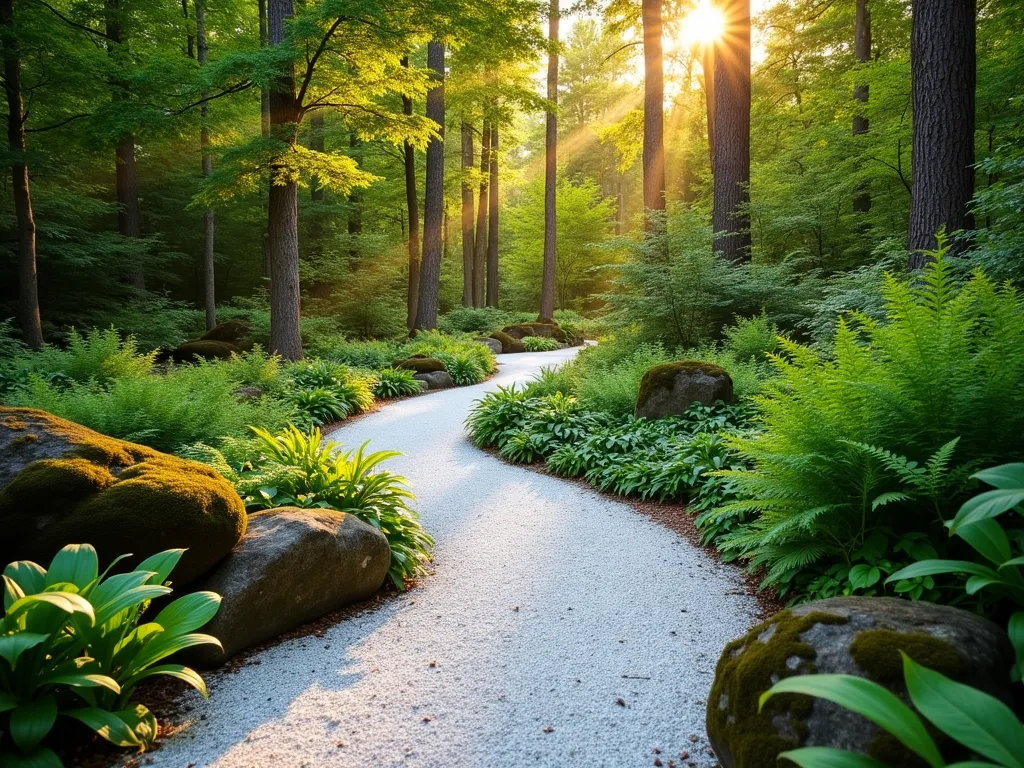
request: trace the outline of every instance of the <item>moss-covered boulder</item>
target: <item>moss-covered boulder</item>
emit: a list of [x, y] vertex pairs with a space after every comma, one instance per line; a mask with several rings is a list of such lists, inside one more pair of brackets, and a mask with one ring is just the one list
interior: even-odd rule
[[391, 363], [393, 368], [411, 370], [417, 373], [432, 373], [446, 370], [444, 363], [436, 358], [427, 357], [422, 355], [416, 355], [408, 358], [395, 360]]
[[210, 468], [136, 444], [111, 438], [42, 411], [0, 406], [0, 564], [23, 558], [47, 563], [60, 548], [72, 542], [93, 544], [104, 562], [129, 552], [139, 559], [170, 548], [188, 548], [173, 576], [178, 587], [194, 580], [230, 552], [246, 531], [245, 507], [230, 484]]
[[506, 354], [515, 353], [521, 353], [526, 351], [525, 346], [520, 339], [515, 338], [501, 331], [497, 331], [491, 334], [491, 338], [496, 340], [501, 343], [502, 352]]
[[218, 324], [204, 334], [200, 340], [224, 342], [242, 348], [249, 346], [250, 325], [247, 321], [239, 319], [233, 319]]
[[564, 343], [566, 340], [566, 333], [553, 321], [540, 321], [536, 322], [511, 324], [501, 331], [515, 339], [521, 339], [527, 336], [540, 336], [554, 339]]
[[683, 413], [696, 402], [708, 406], [718, 401], [730, 403], [735, 401], [731, 377], [722, 367], [706, 362], [685, 360], [657, 365], [649, 369], [642, 378], [635, 413], [638, 418], [658, 419]]
[[503, 345], [501, 341], [495, 338], [489, 337], [479, 337], [475, 339], [475, 341], [485, 346], [495, 355], [503, 353]]
[[208, 360], [229, 359], [233, 354], [242, 352], [241, 348], [231, 343], [220, 341], [200, 339], [185, 342], [170, 353], [169, 358], [175, 362], [182, 363], [195, 362], [201, 360]]
[[[1009, 671], [1014, 655], [1005, 633], [996, 625], [972, 613], [945, 606], [887, 598], [848, 597], [816, 601], [779, 613], [726, 646], [718, 662], [714, 683], [707, 701], [707, 735], [723, 768], [775, 768], [778, 753], [799, 746], [824, 746], [860, 752], [891, 766], [916, 764], [898, 742], [864, 718], [822, 699], [792, 694], [774, 696], [759, 714], [758, 697], [781, 678], [806, 674], [850, 674], [872, 679], [907, 700], [902, 671], [901, 649], [916, 661], [954, 679], [1011, 702]], [[948, 762], [967, 759], [949, 742], [943, 744]]]

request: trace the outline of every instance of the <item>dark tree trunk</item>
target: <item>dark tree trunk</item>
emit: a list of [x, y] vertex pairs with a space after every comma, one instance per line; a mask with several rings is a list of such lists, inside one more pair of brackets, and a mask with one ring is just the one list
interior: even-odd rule
[[432, 72], [434, 87], [428, 91], [426, 99], [426, 117], [434, 121], [438, 128], [439, 135], [431, 140], [427, 148], [424, 217], [423, 255], [421, 269], [416, 329], [424, 330], [436, 328], [438, 308], [441, 252], [441, 232], [444, 215], [444, 141], [445, 107], [444, 81], [445, 73], [445, 48], [443, 42], [431, 41], [427, 48], [427, 63]]
[[[309, 124], [310, 128], [309, 143], [309, 148], [314, 151], [322, 153], [325, 151], [325, 142], [324, 119], [322, 111], [314, 110], [309, 113]], [[311, 180], [310, 191], [310, 200], [313, 202], [323, 202], [325, 196], [324, 189], [319, 180], [315, 177]]]
[[498, 128], [497, 123], [492, 123], [490, 133], [489, 170], [490, 183], [489, 188], [489, 210], [488, 233], [486, 301], [487, 306], [497, 308], [499, 297], [499, 259], [498, 255], [499, 237], [499, 224], [498, 135]]
[[[553, 319], [556, 267], [557, 229], [556, 206], [557, 164], [557, 115], [553, 109], [546, 114], [545, 191], [545, 199], [544, 203], [545, 219], [542, 287], [539, 318], [542, 320]], [[559, 37], [559, 0], [551, 0], [549, 18], [549, 47], [547, 77], [547, 98], [553, 105], [557, 105], [559, 56], [557, 48]]]
[[702, 58], [702, 67], [704, 75], [707, 121], [707, 131], [709, 154], [709, 164], [713, 170], [714, 164], [715, 128], [714, 80], [715, 74], [715, 43], [707, 43], [703, 45]]
[[745, 210], [749, 199], [750, 159], [750, 118], [751, 96], [750, 65], [750, 0], [728, 0], [723, 6], [725, 18], [725, 32], [716, 49], [714, 83], [714, 144], [713, 167], [714, 182], [713, 229], [717, 236], [715, 249], [732, 262], [750, 259], [749, 213]]
[[[359, 257], [361, 236], [363, 228], [362, 215], [362, 195], [358, 190], [354, 189], [349, 193], [348, 200], [350, 207], [347, 224], [347, 230], [350, 237], [350, 258], [355, 259]], [[355, 132], [350, 132], [350, 148], [352, 155], [358, 159], [359, 154], [360, 140]]]
[[663, 103], [664, 98], [663, 75], [661, 0], [642, 0], [643, 45], [645, 70], [644, 91], [644, 121], [642, 154], [643, 170], [643, 192], [645, 212], [645, 229], [649, 231], [654, 220], [647, 211], [665, 211], [665, 183], [664, 126]]
[[461, 195], [461, 217], [463, 272], [463, 290], [462, 303], [465, 308], [473, 306], [474, 229], [473, 192], [469, 179], [474, 163], [472, 128], [464, 119], [461, 126], [461, 162], [462, 172]]
[[[296, 182], [288, 179], [284, 167], [272, 163], [268, 202], [268, 245], [270, 268], [271, 348], [287, 360], [301, 360], [299, 264], [298, 233], [298, 195]], [[287, 145], [282, 151], [293, 148], [296, 142], [296, 128], [299, 118], [295, 96], [295, 74], [293, 65], [288, 65], [280, 76], [275, 79], [270, 89], [271, 135]], [[281, 45], [285, 39], [285, 23], [294, 13], [293, 0], [268, 0], [268, 42], [270, 46]]]
[[[855, 35], [855, 54], [860, 63], [868, 63], [871, 59], [871, 27], [868, 0], [856, 0]], [[854, 212], [865, 213], [869, 211], [871, 206], [871, 198], [869, 192], [862, 188], [856, 194], [853, 202]], [[868, 133], [869, 127], [869, 120], [865, 115], [854, 114], [852, 130], [854, 135], [862, 135]], [[869, 85], [861, 84], [854, 87], [854, 99], [860, 102], [867, 103], [869, 96]]]
[[976, 8], [974, 0], [914, 0], [912, 8], [911, 59], [913, 126], [912, 170], [913, 182], [908, 244], [910, 269], [920, 268], [925, 262], [924, 249], [935, 249], [935, 234], [943, 227], [949, 233], [974, 226], [968, 208], [974, 189], [974, 144], [976, 65]]
[[484, 120], [481, 135], [481, 156], [480, 167], [481, 181], [479, 191], [479, 198], [473, 267], [473, 307], [484, 307], [487, 246], [488, 212], [488, 194], [489, 152], [490, 142], [488, 121]]
[[[215, 243], [215, 218], [213, 208], [208, 208], [204, 214], [204, 250], [203, 254], [204, 276], [204, 297], [207, 331], [216, 325], [215, 282], [214, 247]], [[209, 110], [209, 102], [204, 102], [201, 106], [200, 147], [203, 178], [209, 177], [212, 172], [212, 157], [210, 153]], [[196, 20], [196, 37], [198, 60], [200, 66], [206, 66], [208, 59], [208, 44], [205, 26], [205, 0], [194, 0]], [[203, 98], [208, 95], [204, 91]]]
[[[411, 335], [415, 325], [419, 285], [420, 257], [419, 215], [414, 148], [409, 142], [404, 141], [404, 163], [406, 200], [408, 216], [408, 277], [407, 300], [407, 328]], [[413, 113], [413, 105], [411, 97], [403, 96], [403, 114], [410, 117]], [[408, 69], [409, 61], [408, 56], [402, 58], [402, 65]]]
[[[266, 88], [261, 88], [260, 92], [261, 114], [261, 132], [264, 137], [268, 136], [270, 131], [270, 104], [269, 97], [270, 91]], [[267, 47], [268, 39], [267, 0], [258, 0], [259, 34], [260, 48]]]
[[21, 81], [21, 66], [20, 53], [13, 18], [13, 0], [0, 0], [0, 30], [4, 67], [4, 85], [8, 110], [7, 128], [12, 182], [18, 239], [20, 324], [24, 340], [31, 349], [39, 349], [43, 344], [38, 293], [36, 254], [36, 228], [32, 208], [28, 167], [24, 159], [26, 149]]

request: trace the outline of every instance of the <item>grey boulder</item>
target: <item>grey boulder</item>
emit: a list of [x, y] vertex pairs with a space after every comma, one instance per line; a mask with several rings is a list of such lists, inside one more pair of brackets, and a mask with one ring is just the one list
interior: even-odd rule
[[642, 378], [635, 413], [636, 418], [658, 419], [682, 414], [696, 402], [709, 406], [718, 401], [730, 403], [735, 401], [732, 379], [725, 370], [714, 364], [698, 361], [687, 360], [657, 365], [647, 370]]
[[426, 383], [428, 392], [429, 391], [451, 388], [455, 386], [454, 382], [449, 374], [445, 371], [438, 371], [436, 372], [418, 373], [414, 375], [415, 380]]
[[[808, 674], [847, 674], [871, 679], [909, 701], [904, 683], [901, 651], [920, 664], [1011, 703], [1009, 671], [1014, 655], [1006, 634], [995, 624], [970, 612], [946, 606], [889, 598], [847, 597], [815, 601], [779, 613], [726, 646], [718, 662], [714, 683], [707, 701], [707, 734], [723, 768], [775, 768], [778, 753], [800, 746], [822, 746], [864, 753], [890, 766], [914, 764], [907, 751], [896, 740], [863, 717], [827, 701], [801, 695], [781, 695], [771, 698], [759, 714], [758, 698], [780, 678]], [[969, 756], [949, 754], [946, 760], [966, 760]]]
[[190, 657], [194, 664], [214, 667], [248, 647], [256, 645], [350, 603], [370, 598], [383, 585], [390, 563], [390, 548], [384, 534], [352, 515], [332, 510], [286, 507], [250, 514], [246, 535], [229, 557], [213, 571], [199, 589], [214, 591], [224, 597], [218, 614], [201, 630], [221, 640], [223, 651], [213, 646], [200, 647]]
[[493, 354], [497, 355], [503, 353], [503, 347], [501, 342], [496, 339], [483, 337], [479, 337], [474, 340], [488, 347]]

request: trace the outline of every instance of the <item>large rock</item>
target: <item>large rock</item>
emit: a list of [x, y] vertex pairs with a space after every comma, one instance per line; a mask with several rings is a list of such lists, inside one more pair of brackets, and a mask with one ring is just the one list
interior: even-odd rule
[[525, 346], [521, 340], [513, 337], [500, 331], [495, 331], [491, 337], [500, 343], [504, 354], [517, 353], [522, 353], [526, 351]]
[[105, 564], [121, 554], [132, 553], [137, 560], [173, 547], [187, 549], [172, 577], [177, 587], [189, 583], [222, 559], [239, 541], [247, 528], [243, 503], [230, 484], [209, 467], [104, 435], [39, 410], [0, 407], [0, 565], [20, 558], [46, 563], [65, 544], [86, 542], [94, 546]]
[[503, 353], [503, 345], [501, 341], [495, 338], [479, 337], [474, 340], [488, 347], [492, 353], [496, 355]]
[[241, 348], [247, 347], [251, 327], [247, 321], [240, 319], [232, 319], [218, 324], [204, 334], [200, 340], [225, 342]]
[[[850, 674], [873, 679], [907, 700], [900, 649], [922, 665], [1010, 702], [1009, 671], [1014, 655], [1005, 633], [993, 623], [967, 611], [945, 606], [888, 598], [847, 597], [815, 601], [778, 614], [726, 646], [720, 658], [707, 706], [707, 733], [723, 768], [775, 768], [778, 753], [799, 746], [824, 746], [861, 752], [892, 766], [913, 764], [902, 745], [864, 718], [825, 700], [799, 695], [777, 695], [758, 713], [758, 697], [780, 678], [806, 674]], [[952, 752], [946, 757], [950, 762], [967, 758]]]
[[442, 371], [423, 373], [418, 373], [414, 375], [415, 379], [427, 385], [427, 391], [437, 390], [451, 388], [456, 385], [447, 371]]
[[248, 530], [241, 544], [202, 584], [202, 589], [214, 591], [224, 597], [219, 612], [202, 631], [218, 638], [223, 646], [223, 652], [212, 645], [197, 649], [192, 655], [197, 664], [210, 666], [217, 665], [244, 649], [268, 640], [301, 624], [311, 621], [344, 605], [369, 598], [382, 586], [390, 567], [390, 546], [382, 533], [352, 515], [331, 510], [283, 507], [251, 515]]
[[662, 364], [650, 368], [642, 378], [635, 413], [636, 418], [656, 419], [682, 414], [696, 402], [709, 406], [718, 401], [730, 403], [735, 401], [731, 377], [723, 368], [710, 363], [688, 360]]
[[511, 337], [520, 340], [527, 336], [540, 336], [554, 339], [561, 342], [566, 342], [566, 335], [562, 329], [554, 321], [544, 322], [520, 323], [509, 325], [502, 329], [502, 332]]
[[223, 360], [230, 359], [232, 355], [241, 353], [242, 349], [234, 344], [227, 342], [212, 340], [200, 339], [185, 342], [169, 353], [169, 358], [175, 362], [184, 363], [195, 362], [205, 360]]
[[446, 370], [444, 363], [440, 360], [420, 354], [416, 354], [408, 358], [394, 360], [391, 365], [391, 368], [412, 370], [418, 373], [426, 373], [442, 371]]

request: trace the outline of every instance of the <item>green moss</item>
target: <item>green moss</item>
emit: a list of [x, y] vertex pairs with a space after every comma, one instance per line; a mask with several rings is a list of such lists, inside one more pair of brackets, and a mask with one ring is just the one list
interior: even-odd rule
[[6, 416], [0, 422], [5, 427], [14, 431], [21, 431], [27, 429], [28, 423], [22, 419], [16, 416]]
[[491, 338], [498, 340], [501, 344], [503, 353], [520, 353], [526, 351], [525, 347], [521, 341], [501, 331], [496, 331], [491, 334]]
[[392, 362], [392, 367], [398, 369], [403, 369], [412, 370], [418, 373], [426, 373], [442, 371], [446, 370], [444, 363], [437, 359], [423, 356], [415, 356], [407, 358], [396, 360]]
[[237, 346], [229, 342], [200, 339], [185, 342], [171, 353], [171, 359], [177, 362], [191, 362], [199, 360], [229, 359], [232, 355], [243, 351]]
[[16, 449], [30, 445], [38, 442], [38, 436], [30, 433], [28, 434], [22, 435], [14, 439], [11, 443], [11, 448]]
[[697, 373], [704, 373], [710, 376], [725, 377], [731, 382], [731, 378], [725, 370], [719, 366], [708, 362], [689, 360], [683, 360], [656, 365], [646, 371], [642, 378], [637, 402], [640, 407], [644, 406], [653, 390], [665, 388], [671, 388], [676, 375], [682, 372]]
[[224, 342], [238, 346], [242, 346], [243, 342], [248, 338], [250, 331], [250, 326], [246, 321], [238, 319], [233, 319], [218, 324], [203, 335], [200, 340]]
[[777, 754], [801, 744], [806, 737], [806, 721], [813, 708], [813, 698], [793, 694], [778, 695], [769, 700], [762, 712], [758, 712], [759, 696], [778, 680], [796, 674], [814, 673], [816, 653], [811, 645], [802, 641], [801, 635], [818, 624], [847, 624], [847, 618], [823, 612], [814, 612], [799, 617], [788, 611], [782, 611], [725, 647], [716, 669], [715, 681], [709, 696], [707, 712], [707, 732], [714, 742], [729, 751], [733, 764], [747, 768], [775, 768]]
[[525, 323], [517, 323], [505, 327], [502, 332], [514, 337], [533, 336], [531, 335], [550, 337], [562, 342], [566, 342], [566, 334], [554, 320], [541, 321]]

